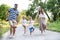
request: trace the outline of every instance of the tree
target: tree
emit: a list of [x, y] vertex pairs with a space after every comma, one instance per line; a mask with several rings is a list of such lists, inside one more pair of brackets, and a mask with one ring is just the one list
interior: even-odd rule
[[33, 4], [31, 4], [30, 3], [29, 8], [26, 13], [27, 16], [31, 16], [34, 20], [35, 18], [36, 12], [34, 12], [36, 9], [37, 5], [36, 5], [38, 1], [39, 0], [35, 0], [34, 2], [33, 0]]
[[52, 12], [53, 18], [54, 22], [55, 21], [60, 17], [60, 0], [48, 0], [47, 5], [47, 10], [51, 12]]
[[50, 11], [53, 16], [53, 21], [56, 21], [59, 17], [60, 19], [60, 0], [45, 0], [43, 3], [42, 0], [35, 0], [31, 3], [33, 4], [30, 4], [30, 7], [27, 11], [27, 15], [29, 15], [33, 16], [33, 14], [35, 18], [36, 12], [35, 11], [38, 6], [41, 6], [43, 10], [47, 16], [50, 21], [50, 18], [47, 12], [48, 11], [49, 13]]
[[44, 4], [43, 2], [40, 1], [42, 0], [35, 0], [31, 3], [33, 4], [30, 4], [30, 9], [28, 9], [26, 14], [27, 14], [28, 17], [29, 15], [33, 17], [33, 20], [35, 18], [36, 14], [36, 12], [34, 12], [38, 9], [35, 9], [39, 6], [41, 6], [43, 10], [49, 19], [50, 21], [50, 18], [47, 13], [47, 11], [46, 0], [45, 0]]
[[4, 4], [0, 5], [0, 19], [5, 20], [6, 18], [6, 12], [10, 7]]

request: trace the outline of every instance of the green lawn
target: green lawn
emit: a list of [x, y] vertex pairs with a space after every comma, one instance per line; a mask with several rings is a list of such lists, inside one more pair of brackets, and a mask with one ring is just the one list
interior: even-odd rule
[[56, 31], [60, 32], [60, 21], [54, 21], [56, 22], [51, 22], [47, 24], [47, 29], [50, 30]]
[[9, 27], [0, 27], [0, 36], [2, 36], [2, 34], [3, 34], [9, 30]]

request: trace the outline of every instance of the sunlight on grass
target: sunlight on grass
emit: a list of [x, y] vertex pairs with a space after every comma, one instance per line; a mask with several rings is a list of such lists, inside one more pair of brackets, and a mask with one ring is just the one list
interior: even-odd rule
[[0, 36], [2, 36], [2, 34], [3, 34], [9, 30], [9, 26], [8, 22], [4, 21], [5, 20], [0, 20]]

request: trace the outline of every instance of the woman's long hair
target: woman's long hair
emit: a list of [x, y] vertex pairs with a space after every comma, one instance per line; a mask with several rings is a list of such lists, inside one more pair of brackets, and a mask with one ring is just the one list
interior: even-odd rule
[[42, 8], [39, 8], [39, 9], [38, 13], [41, 14], [42, 13], [43, 14]]

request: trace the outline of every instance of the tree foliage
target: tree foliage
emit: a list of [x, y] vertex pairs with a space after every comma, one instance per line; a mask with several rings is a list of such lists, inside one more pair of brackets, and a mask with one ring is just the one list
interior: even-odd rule
[[[35, 0], [31, 3], [33, 4], [30, 4], [30, 8], [28, 9], [26, 14], [27, 14], [28, 17], [29, 15], [33, 17], [33, 19], [35, 17], [36, 13], [37, 12], [34, 12], [38, 6], [41, 6], [43, 10], [47, 16], [50, 21], [50, 18], [47, 12], [47, 11], [51, 12], [53, 16], [53, 20], [56, 21], [58, 17], [59, 19], [60, 15], [60, 0], [45, 0], [43, 3], [42, 0]], [[33, 15], [34, 15], [34, 16], [33, 16]]]
[[5, 20], [6, 18], [6, 12], [10, 7], [4, 4], [0, 5], [0, 19]]
[[27, 15], [29, 15], [33, 17], [34, 19], [35, 17], [37, 12], [35, 12], [37, 9], [37, 7], [41, 6], [43, 10], [46, 14], [49, 19], [50, 19], [50, 18], [47, 13], [46, 10], [46, 2], [42, 3], [44, 2], [41, 2], [41, 0], [35, 0], [32, 2], [33, 3], [29, 5], [31, 6], [30, 9], [27, 10]]
[[48, 0], [47, 5], [47, 10], [51, 12], [52, 12], [53, 18], [54, 21], [58, 20], [56, 19], [60, 17], [60, 1], [58, 0]]

